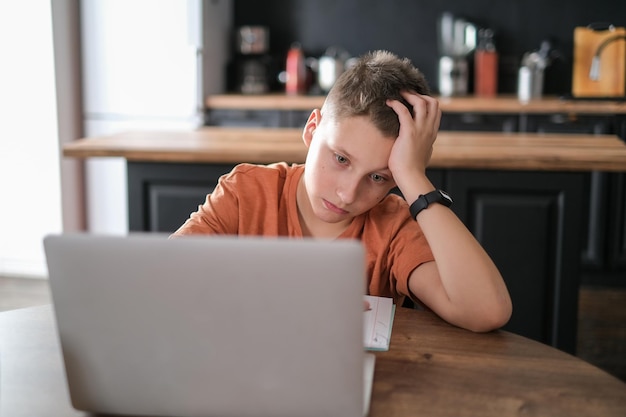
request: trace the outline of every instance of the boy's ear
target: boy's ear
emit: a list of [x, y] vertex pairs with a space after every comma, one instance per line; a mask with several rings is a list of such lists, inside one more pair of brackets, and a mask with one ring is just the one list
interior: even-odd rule
[[321, 121], [321, 113], [319, 109], [314, 109], [311, 113], [304, 127], [303, 131], [302, 138], [307, 148], [309, 147], [313, 137], [314, 132], [318, 127]]

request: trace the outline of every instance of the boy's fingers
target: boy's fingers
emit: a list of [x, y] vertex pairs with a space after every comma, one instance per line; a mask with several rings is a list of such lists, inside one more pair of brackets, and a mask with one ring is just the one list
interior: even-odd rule
[[412, 119], [411, 113], [410, 113], [408, 108], [401, 102], [397, 100], [389, 99], [386, 102], [387, 106], [391, 107], [399, 117], [401, 125], [403, 121], [407, 122]]
[[403, 91], [401, 94], [413, 107], [415, 114], [424, 114], [433, 118], [437, 118], [439, 113], [439, 105], [438, 100], [433, 97], [427, 95], [423, 95], [415, 93]]

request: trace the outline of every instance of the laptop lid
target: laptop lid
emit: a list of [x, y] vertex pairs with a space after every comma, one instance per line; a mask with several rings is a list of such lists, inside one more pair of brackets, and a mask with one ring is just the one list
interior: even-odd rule
[[52, 295], [71, 398], [74, 408], [94, 412], [146, 415], [197, 416], [201, 415], [246, 416], [363, 415], [363, 295], [365, 287], [364, 251], [357, 241], [293, 240], [282, 238], [199, 236], [170, 239], [157, 234], [133, 234], [126, 236], [69, 234], [47, 236], [44, 240]]

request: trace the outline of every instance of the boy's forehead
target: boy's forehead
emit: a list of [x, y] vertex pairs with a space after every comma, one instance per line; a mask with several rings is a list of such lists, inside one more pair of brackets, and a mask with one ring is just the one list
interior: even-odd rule
[[332, 121], [328, 129], [323, 129], [328, 143], [331, 146], [349, 154], [353, 158], [363, 163], [371, 164], [378, 169], [386, 169], [391, 149], [394, 143], [394, 138], [385, 136], [378, 130], [368, 116], [355, 116]]

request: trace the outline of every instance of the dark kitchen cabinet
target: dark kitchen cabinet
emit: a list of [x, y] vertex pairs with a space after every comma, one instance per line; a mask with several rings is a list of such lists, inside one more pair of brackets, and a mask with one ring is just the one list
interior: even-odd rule
[[583, 190], [586, 176], [582, 173], [451, 170], [446, 172], [445, 186], [454, 199], [454, 211], [481, 243], [498, 267], [504, 277], [512, 297], [514, 309], [512, 317], [505, 329], [512, 331], [572, 353], [575, 349], [580, 256], [580, 225], [584, 196]]
[[204, 202], [206, 195], [212, 192], [220, 176], [230, 171], [235, 166], [231, 164], [177, 164], [128, 162], [128, 183], [129, 225], [130, 231], [142, 231], [172, 233]]

